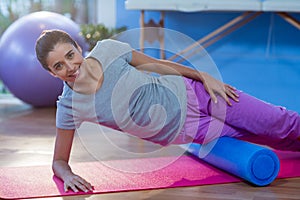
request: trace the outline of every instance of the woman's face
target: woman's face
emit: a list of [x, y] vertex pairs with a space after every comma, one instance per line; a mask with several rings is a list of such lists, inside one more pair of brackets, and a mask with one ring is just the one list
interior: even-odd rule
[[48, 68], [50, 69], [50, 73], [54, 76], [59, 78], [64, 81], [69, 82], [75, 82], [76, 77], [78, 76], [80, 71], [79, 70], [84, 60], [83, 56], [82, 55], [82, 51], [80, 47], [76, 48], [72, 44], [68, 43], [59, 43], [55, 45], [53, 50], [49, 52], [47, 59]]

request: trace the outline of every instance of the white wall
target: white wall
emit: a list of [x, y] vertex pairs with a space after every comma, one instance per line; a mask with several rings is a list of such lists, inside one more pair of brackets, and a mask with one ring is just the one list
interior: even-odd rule
[[96, 10], [95, 8], [96, 23], [101, 23], [110, 28], [114, 28], [116, 25], [116, 0], [96, 0]]

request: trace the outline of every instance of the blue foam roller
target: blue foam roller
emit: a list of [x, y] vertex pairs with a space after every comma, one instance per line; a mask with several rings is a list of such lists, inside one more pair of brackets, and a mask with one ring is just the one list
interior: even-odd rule
[[258, 145], [243, 141], [234, 138], [226, 137], [221, 137], [207, 144], [203, 145], [198, 144], [194, 143], [186, 145], [184, 145], [188, 152], [194, 155], [208, 163], [214, 166], [239, 177], [257, 186], [264, 186], [268, 185], [275, 180], [279, 172], [280, 164], [279, 159], [275, 153], [271, 150]]

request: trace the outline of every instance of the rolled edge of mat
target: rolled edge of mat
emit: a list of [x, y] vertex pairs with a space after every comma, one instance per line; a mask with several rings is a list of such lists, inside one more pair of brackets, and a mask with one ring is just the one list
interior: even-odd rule
[[[280, 162], [276, 154], [271, 150], [258, 145], [243, 141], [233, 138], [226, 137], [222, 137], [217, 139], [217, 141], [213, 141], [210, 143], [203, 145], [193, 143], [184, 145], [183, 146], [189, 153], [220, 169], [237, 176], [257, 186], [264, 186], [268, 185], [274, 181], [278, 175], [280, 166]], [[203, 154], [203, 149], [207, 148], [209, 146], [208, 150], [204, 150], [204, 152], [207, 151], [204, 157]]]

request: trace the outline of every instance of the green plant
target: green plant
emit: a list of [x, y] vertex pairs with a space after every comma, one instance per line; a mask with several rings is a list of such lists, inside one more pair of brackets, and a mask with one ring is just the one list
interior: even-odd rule
[[124, 31], [128, 28], [124, 27], [118, 28], [107, 28], [105, 25], [101, 24], [95, 24], [97, 25], [91, 24], [84, 24], [82, 25], [81, 26], [81, 30], [80, 34], [84, 37], [86, 41], [89, 45], [89, 50], [91, 50], [96, 44], [99, 40], [110, 38], [115, 35]]
[[6, 88], [1, 80], [0, 81], [0, 96], [2, 94], [6, 94], [10, 93], [7, 88]]

